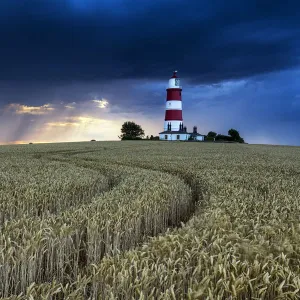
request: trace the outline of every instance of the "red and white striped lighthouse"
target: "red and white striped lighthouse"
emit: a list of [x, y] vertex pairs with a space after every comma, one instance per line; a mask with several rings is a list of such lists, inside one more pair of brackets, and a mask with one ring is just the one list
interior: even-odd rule
[[180, 85], [180, 80], [177, 75], [177, 71], [174, 71], [173, 76], [169, 79], [168, 88], [166, 89], [167, 93], [166, 106], [165, 116], [164, 129], [166, 131], [183, 131], [182, 103], [181, 94], [182, 88]]

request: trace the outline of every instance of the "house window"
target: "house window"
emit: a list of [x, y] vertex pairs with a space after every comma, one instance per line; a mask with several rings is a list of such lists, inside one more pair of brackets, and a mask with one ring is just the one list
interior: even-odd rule
[[168, 138], [168, 135], [165, 135], [165, 140], [169, 139]]
[[177, 135], [177, 140], [181, 139], [180, 138], [180, 135]]

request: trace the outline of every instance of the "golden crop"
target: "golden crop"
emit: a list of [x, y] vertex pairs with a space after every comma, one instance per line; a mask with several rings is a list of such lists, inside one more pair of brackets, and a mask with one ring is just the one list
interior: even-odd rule
[[300, 170], [300, 147], [192, 143], [143, 142], [108, 142], [5, 146], [0, 149], [0, 296], [11, 299], [300, 299]]

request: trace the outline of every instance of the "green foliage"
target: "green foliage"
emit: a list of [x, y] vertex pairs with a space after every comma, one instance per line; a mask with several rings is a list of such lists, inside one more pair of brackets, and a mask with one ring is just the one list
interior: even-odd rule
[[216, 141], [228, 141], [226, 142], [234, 141], [232, 137], [230, 136], [229, 136], [218, 134], [215, 138]]
[[142, 138], [141, 137], [137, 137], [129, 136], [126, 135], [122, 137], [121, 140], [142, 140]]
[[240, 138], [240, 134], [239, 133], [236, 129], [231, 129], [228, 131], [228, 135], [232, 137], [234, 140], [238, 140]]
[[206, 136], [205, 139], [205, 141], [213, 142], [215, 139], [214, 137]]
[[228, 132], [228, 134], [232, 137], [233, 141], [241, 143], [244, 143], [244, 139], [240, 137], [240, 136], [239, 132], [235, 129], [230, 129]]
[[142, 138], [145, 134], [144, 135], [144, 131], [141, 126], [135, 123], [136, 122], [126, 121], [122, 126], [121, 131], [122, 135], [118, 137], [122, 140], [133, 140], [142, 139]]
[[[215, 141], [219, 141], [234, 142], [244, 143], [244, 139], [240, 137], [240, 136], [239, 132], [235, 129], [231, 129], [228, 131], [228, 135], [217, 134], [215, 137]], [[208, 132], [210, 133], [206, 136], [208, 137], [213, 135], [214, 133], [212, 132]]]
[[209, 131], [207, 135], [207, 137], [213, 138], [217, 136], [217, 133], [212, 131]]
[[213, 141], [215, 137], [215, 141], [219, 141], [234, 142], [244, 143], [244, 139], [241, 137], [240, 136], [239, 132], [235, 129], [231, 128], [228, 132], [228, 135], [217, 134], [216, 132], [210, 131], [208, 133], [206, 137], [205, 136], [205, 141]]
[[159, 140], [159, 136], [155, 136], [151, 135], [150, 138], [150, 140]]

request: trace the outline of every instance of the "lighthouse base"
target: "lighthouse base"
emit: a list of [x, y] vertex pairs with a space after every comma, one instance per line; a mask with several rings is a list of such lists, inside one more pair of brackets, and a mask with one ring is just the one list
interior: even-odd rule
[[183, 141], [188, 140], [189, 136], [189, 134], [185, 132], [175, 131], [167, 131], [159, 134], [159, 139], [161, 140], [176, 141]]
[[167, 131], [168, 129], [168, 124], [171, 124], [171, 130], [174, 131], [178, 131], [180, 130], [180, 126], [182, 123], [182, 121], [165, 121], [164, 124], [164, 130]]

